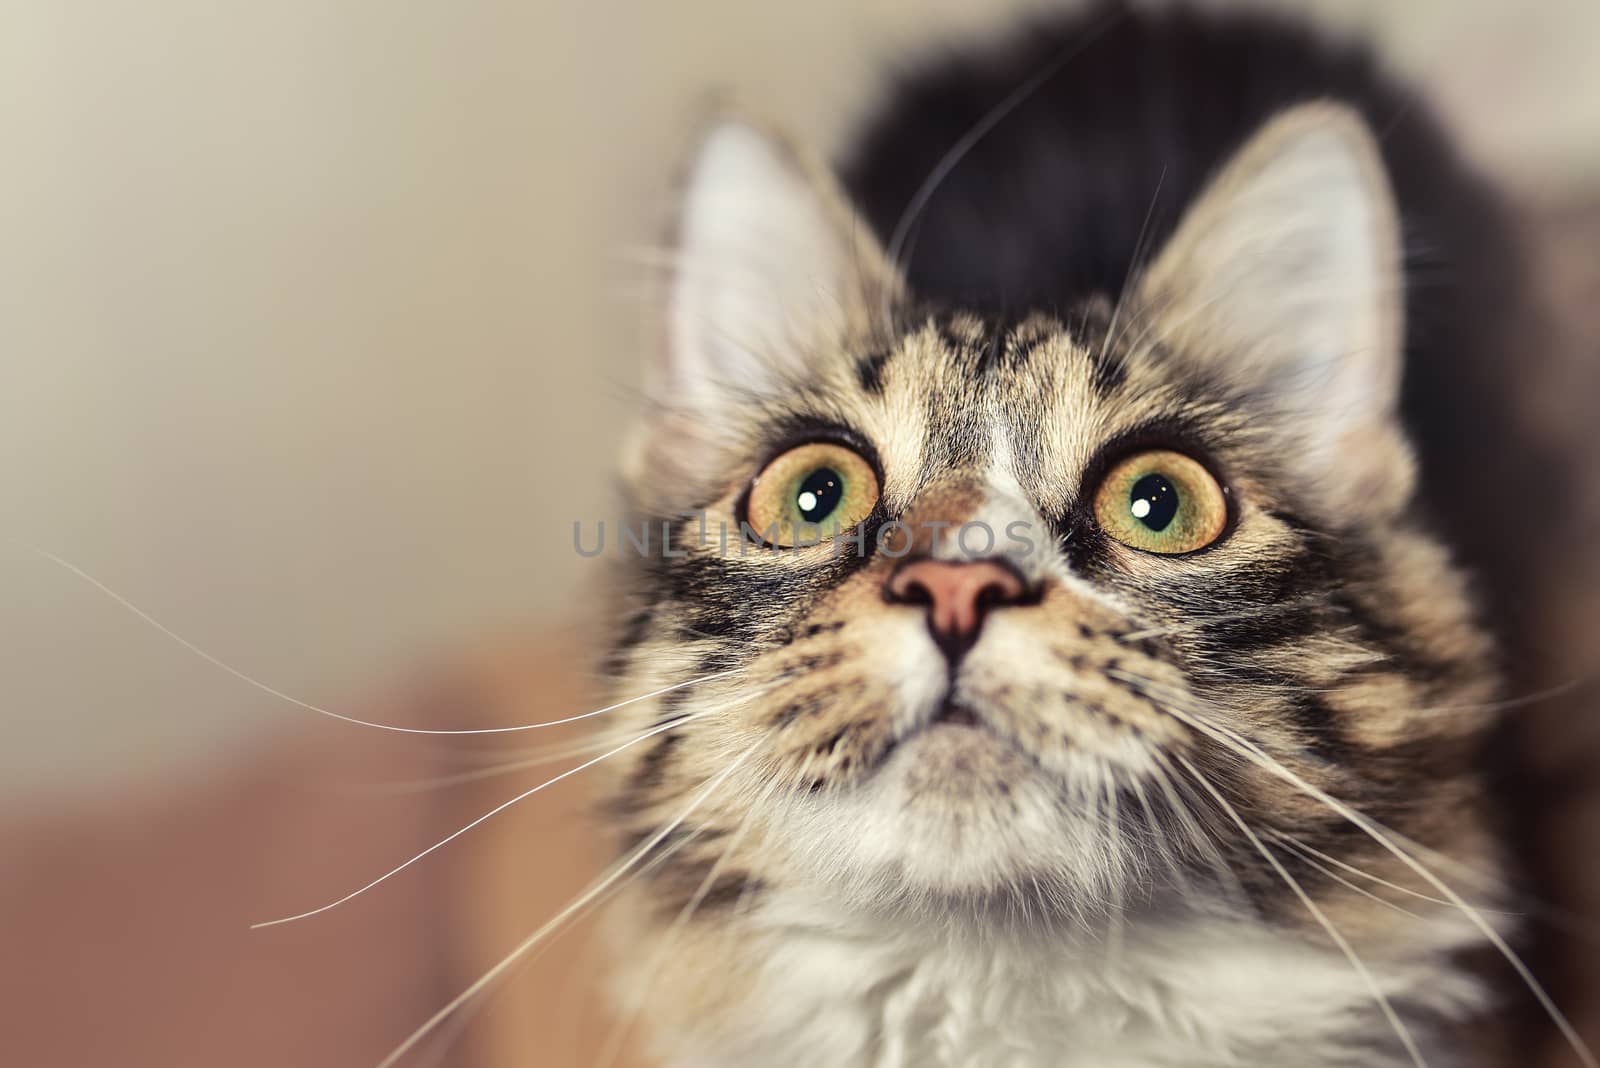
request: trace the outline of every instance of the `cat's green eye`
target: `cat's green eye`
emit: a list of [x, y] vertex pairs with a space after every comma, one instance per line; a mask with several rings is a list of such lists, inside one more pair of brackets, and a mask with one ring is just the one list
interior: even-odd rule
[[831, 442], [814, 442], [793, 447], [770, 462], [752, 484], [746, 509], [746, 521], [760, 539], [779, 548], [810, 544], [829, 538], [860, 523], [873, 510], [880, 493], [875, 471], [865, 458], [850, 448]]
[[1180, 554], [1194, 551], [1216, 542], [1227, 525], [1228, 508], [1221, 484], [1200, 464], [1184, 454], [1167, 450], [1154, 450], [1136, 454], [1118, 463], [1105, 477], [1094, 497], [1095, 519], [1108, 535], [1129, 547], [1160, 554]]

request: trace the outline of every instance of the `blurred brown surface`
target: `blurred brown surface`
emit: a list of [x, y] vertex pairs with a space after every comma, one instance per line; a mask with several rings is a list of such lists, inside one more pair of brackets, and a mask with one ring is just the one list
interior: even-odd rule
[[[497, 754], [563, 741], [540, 731], [466, 739], [405, 736], [319, 720], [248, 761], [144, 795], [86, 799], [71, 812], [13, 813], [0, 830], [0, 1006], [0, 1064], [43, 1068], [115, 1065], [131, 1067], [373, 1066], [417, 1026], [571, 898], [589, 877], [591, 850], [579, 822], [585, 803], [581, 777], [536, 795], [365, 894], [324, 914], [253, 932], [248, 924], [316, 907], [351, 891], [490, 808], [577, 761], [561, 761], [465, 784], [433, 785], [428, 780], [478, 769]], [[403, 1062], [408, 1065], [588, 1065], [607, 1032], [595, 992], [595, 959], [584, 929], [575, 929], [495, 987]], [[572, 715], [577, 697], [571, 659], [518, 651], [483, 657], [459, 675], [472, 685], [361, 710], [367, 718], [449, 726], [487, 726]]]
[[435, 774], [434, 762], [414, 752], [376, 752], [371, 740], [350, 730], [314, 730], [243, 765], [142, 798], [108, 797], [70, 814], [51, 813], [33, 822], [16, 818], [0, 834], [0, 848], [8, 859], [0, 893], [0, 982], [7, 1026], [0, 1030], [0, 1064], [47, 1066], [346, 1065], [375, 1063], [400, 1028], [443, 991], [438, 931], [448, 872], [429, 865], [328, 914], [278, 928], [250, 931], [249, 923], [303, 910], [362, 884], [424, 839], [444, 833], [447, 812], [426, 795], [358, 799], [342, 789], [402, 775]]

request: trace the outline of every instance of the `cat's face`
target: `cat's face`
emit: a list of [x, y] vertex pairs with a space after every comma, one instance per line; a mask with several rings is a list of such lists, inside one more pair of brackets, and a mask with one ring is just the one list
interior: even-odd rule
[[1458, 577], [1408, 509], [1412, 463], [1393, 413], [1399, 372], [1398, 251], [1387, 191], [1364, 131], [1342, 111], [1312, 106], [1280, 118], [1243, 149], [1125, 296], [995, 323], [947, 309], [920, 309], [827, 183], [744, 126], [714, 133], [692, 178], [660, 390], [668, 402], [646, 427], [628, 471], [639, 516], [670, 520], [672, 548], [627, 563], [631, 618], [613, 657], [619, 699], [713, 675], [615, 713], [619, 740], [658, 732], [633, 746], [612, 805], [628, 833], [661, 854], [649, 877], [664, 902], [750, 906], [773, 888], [804, 886], [861, 907], [1085, 917], [1133, 905], [1195, 880], [1250, 899], [1285, 900], [1266, 847], [1318, 894], [1339, 891], [1307, 861], [1319, 855], [1378, 865], [1371, 844], [1313, 793], [1323, 790], [1409, 837], [1474, 839], [1472, 751], [1494, 676]]

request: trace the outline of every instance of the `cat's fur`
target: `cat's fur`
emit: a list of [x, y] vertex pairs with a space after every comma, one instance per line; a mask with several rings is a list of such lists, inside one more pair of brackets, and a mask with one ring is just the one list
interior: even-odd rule
[[[642, 1008], [653, 1047], [672, 1065], [1373, 1065], [1469, 1063], [1489, 1050], [1464, 1026], [1496, 1006], [1491, 986], [1464, 962], [1510, 924], [1488, 906], [1473, 918], [1373, 833], [1483, 906], [1506, 861], [1480, 759], [1505, 682], [1501, 644], [1482, 623], [1500, 547], [1465, 520], [1460, 466], [1446, 462], [1477, 366], [1504, 336], [1472, 296], [1498, 275], [1493, 211], [1425, 122], [1409, 142], [1392, 132], [1410, 105], [1352, 54], [1270, 21], [1092, 13], [988, 58], [959, 57], [914, 80], [850, 156], [847, 193], [801, 153], [751, 125], [730, 120], [709, 134], [689, 177], [656, 397], [625, 468], [634, 509], [673, 528], [672, 551], [630, 561], [620, 583], [627, 616], [608, 665], [620, 698], [716, 674], [615, 713], [619, 741], [657, 730], [620, 757], [609, 810], [636, 878], [619, 898], [625, 1004]], [[1029, 585], [1031, 601], [990, 612], [975, 648], [953, 670], [929, 633], [924, 610], [883, 595], [897, 564], [873, 536], [893, 520], [917, 530], [913, 555], [954, 558], [958, 547], [928, 524], [1024, 525], [1032, 547], [1000, 549]], [[778, 551], [738, 535], [747, 486], [778, 449], [817, 436], [847, 441], [877, 464], [883, 495], [854, 543]], [[1127, 450], [1159, 444], [1201, 458], [1229, 489], [1230, 528], [1213, 547], [1179, 558], [1140, 553], [1108, 538], [1087, 506], [1098, 476]], [[916, 192], [949, 146], [1000, 114], [925, 201]], [[939, 722], [949, 698], [975, 710], [981, 729]], [[1037, 70], [1049, 72], [1014, 109], [990, 111]], [[1417, 270], [1431, 258], [1451, 271], [1446, 283]]]

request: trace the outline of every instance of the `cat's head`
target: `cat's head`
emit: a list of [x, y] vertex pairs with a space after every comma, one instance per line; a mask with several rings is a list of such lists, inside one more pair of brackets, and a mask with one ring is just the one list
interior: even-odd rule
[[[651, 410], [625, 465], [636, 522], [671, 528], [670, 544], [625, 554], [626, 621], [610, 662], [618, 699], [673, 688], [607, 714], [626, 751], [611, 806], [635, 843], [658, 853], [647, 879], [665, 903], [752, 908], [777, 888], [802, 886], [862, 907], [1084, 916], [1194, 882], [1290, 902], [1265, 850], [1319, 894], [1341, 892], [1315, 856], [1376, 866], [1381, 852], [1318, 792], [1422, 841], [1475, 833], [1473, 755], [1494, 673], [1461, 580], [1413, 507], [1414, 466], [1396, 410], [1402, 363], [1403, 298], [1398, 224], [1382, 165], [1365, 125], [1342, 107], [1315, 103], [1284, 112], [1243, 145], [1122, 292], [994, 320], [920, 303], [826, 173], [753, 125], [729, 121], [711, 132], [689, 174]], [[971, 256], [1005, 256], [1003, 235]]]

